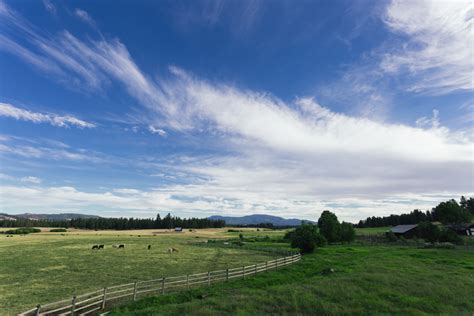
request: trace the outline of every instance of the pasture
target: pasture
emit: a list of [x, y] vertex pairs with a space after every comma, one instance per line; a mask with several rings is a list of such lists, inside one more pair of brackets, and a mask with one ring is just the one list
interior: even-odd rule
[[[176, 233], [163, 230], [107, 231], [91, 231], [70, 229], [67, 233], [52, 233], [46, 228], [39, 233], [9, 237], [0, 234], [0, 315], [11, 315], [32, 307], [39, 303], [46, 303], [67, 298], [71, 296], [108, 286], [141, 280], [206, 271], [251, 264], [272, 259], [277, 255], [246, 250], [201, 247], [191, 246], [190, 242], [203, 241], [209, 238], [228, 238], [227, 229], [205, 229]], [[105, 244], [105, 250], [91, 250], [92, 245]], [[112, 248], [113, 244], [125, 244], [125, 249]], [[167, 253], [169, 247], [177, 248], [179, 252]]]
[[[306, 255], [297, 264], [246, 279], [163, 296], [145, 298], [136, 302], [113, 309], [111, 315], [117, 316], [134, 315], [310, 315], [421, 315], [430, 314], [453, 315], [472, 315], [474, 308], [474, 251], [461, 248], [452, 250], [448, 249], [419, 249], [411, 247], [354, 245], [335, 245], [319, 249], [314, 254]], [[326, 275], [321, 272], [331, 267], [335, 272]]]

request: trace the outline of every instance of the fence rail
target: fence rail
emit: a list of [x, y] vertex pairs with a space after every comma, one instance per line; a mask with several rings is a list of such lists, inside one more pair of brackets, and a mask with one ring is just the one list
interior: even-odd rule
[[37, 306], [20, 314], [22, 316], [28, 316], [33, 315], [37, 316], [62, 315], [89, 315], [104, 309], [108, 306], [115, 305], [120, 301], [131, 300], [135, 301], [138, 297], [142, 297], [148, 295], [163, 295], [170, 292], [205, 285], [209, 285], [219, 282], [227, 282], [232, 279], [239, 278], [245, 279], [246, 277], [270, 270], [279, 268], [297, 262], [301, 259], [300, 253], [252, 265], [212, 271], [188, 275], [164, 277], [158, 279], [142, 281], [108, 287], [95, 291], [75, 296], [69, 299]]

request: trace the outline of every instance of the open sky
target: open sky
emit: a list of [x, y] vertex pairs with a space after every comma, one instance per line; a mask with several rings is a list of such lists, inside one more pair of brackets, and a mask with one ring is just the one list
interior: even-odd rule
[[0, 1], [0, 212], [76, 212], [112, 216], [146, 217], [167, 212], [182, 216], [267, 214], [316, 220], [323, 209], [333, 210], [342, 220], [355, 221], [370, 216], [429, 209], [442, 200], [474, 195], [474, 7], [472, 1], [281, 1], [121, 1], [4, 1]]

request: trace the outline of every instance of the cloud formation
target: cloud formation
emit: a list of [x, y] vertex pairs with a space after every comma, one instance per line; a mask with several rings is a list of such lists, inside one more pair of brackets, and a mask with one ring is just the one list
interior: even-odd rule
[[88, 122], [82, 120], [70, 115], [62, 116], [54, 114], [46, 114], [35, 112], [30, 111], [16, 107], [12, 104], [0, 102], [0, 116], [13, 118], [17, 120], [27, 121], [35, 123], [47, 123], [54, 126], [61, 127], [67, 127], [74, 126], [80, 128], [94, 128], [95, 124]]
[[444, 1], [438, 1], [422, 0], [418, 1], [404, 0], [394, 0], [388, 6], [383, 20], [392, 32], [408, 37], [408, 42], [405, 42], [392, 52], [386, 53], [381, 62], [381, 68], [388, 73], [398, 73], [407, 74], [411, 79], [406, 89], [410, 91], [427, 93], [435, 95], [446, 94], [455, 91], [474, 91], [473, 69], [474, 52], [472, 48], [474, 44], [472, 33], [474, 18], [474, 3], [468, 0]]
[[[118, 39], [82, 40], [66, 30], [55, 36], [44, 35], [5, 6], [0, 12], [25, 38], [29, 45], [25, 45], [5, 35], [6, 41], [1, 46], [41, 71], [94, 91], [105, 90], [112, 82], [121, 84], [148, 115], [145, 124], [150, 132], [165, 135], [164, 128], [182, 135], [204, 133], [212, 138], [212, 142], [203, 141], [196, 146], [218, 148], [219, 152], [211, 156], [199, 155], [164, 162], [155, 157], [136, 163], [145, 167], [150, 176], [166, 173], [167, 177], [189, 180], [184, 184], [170, 184], [147, 190], [131, 188], [113, 189], [109, 192], [84, 192], [72, 187], [3, 187], [5, 205], [13, 207], [15, 197], [27, 194], [32, 198], [27, 202], [59, 209], [87, 207], [91, 205], [148, 212], [157, 208], [188, 212], [239, 214], [257, 212], [311, 217], [324, 208], [332, 208], [346, 220], [356, 220], [366, 216], [400, 211], [404, 206], [428, 208], [443, 199], [472, 192], [472, 183], [465, 173], [473, 169], [474, 145], [471, 140], [440, 125], [437, 112], [433, 118], [421, 118], [415, 126], [382, 122], [332, 111], [309, 96], [286, 102], [268, 93], [247, 90], [197, 77], [177, 67], [170, 67], [167, 76], [148, 74], [138, 66], [125, 45]], [[25, 146], [3, 146], [1, 151], [27, 156], [45, 157], [48, 150]], [[446, 92], [467, 87], [463, 82], [458, 87], [450, 81], [437, 81], [428, 76], [430, 84], [419, 84], [420, 89], [428, 90], [438, 86]], [[385, 60], [383, 71], [396, 72], [409, 63], [392, 63], [408, 51], [393, 54]], [[410, 28], [400, 21], [398, 11], [393, 8], [387, 21], [392, 29], [409, 33]], [[421, 68], [411, 73], [433, 73], [447, 61], [439, 56], [437, 67]], [[359, 89], [377, 97], [377, 93], [360, 84]], [[426, 48], [413, 50], [423, 60]], [[450, 78], [450, 72], [443, 71], [437, 78]]]

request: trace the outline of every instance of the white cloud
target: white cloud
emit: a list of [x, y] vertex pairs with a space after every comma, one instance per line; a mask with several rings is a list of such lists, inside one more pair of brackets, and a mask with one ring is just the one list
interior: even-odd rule
[[81, 9], [77, 8], [74, 13], [79, 18], [84, 22], [88, 24], [93, 27], [97, 26], [96, 25], [95, 21], [92, 18], [87, 12]]
[[150, 126], [149, 124], [148, 129], [152, 134], [157, 134], [161, 136], [164, 136], [168, 133], [162, 129], [157, 128], [151, 125]]
[[92, 128], [96, 126], [93, 123], [87, 122], [70, 115], [62, 116], [54, 114], [45, 114], [41, 113], [33, 112], [13, 106], [12, 104], [4, 103], [0, 102], [0, 116], [8, 117], [13, 118], [17, 120], [29, 121], [35, 123], [46, 123], [50, 124], [54, 126], [63, 127], [68, 127], [71, 125], [81, 128]]
[[[418, 122], [418, 127], [377, 121], [334, 112], [310, 98], [300, 98], [288, 103], [269, 94], [239, 89], [229, 85], [215, 83], [197, 78], [176, 67], [170, 67], [172, 75], [166, 79], [154, 79], [139, 68], [125, 46], [118, 40], [83, 41], [66, 31], [55, 38], [43, 37], [15, 17], [12, 21], [19, 27], [27, 27], [30, 40], [35, 46], [36, 54], [48, 62], [49, 67], [41, 68], [16, 50], [19, 57], [49, 73], [57, 66], [59, 78], [64, 73], [77, 82], [97, 90], [103, 89], [113, 80], [123, 84], [127, 92], [148, 111], [147, 121], [143, 123], [157, 131], [156, 126], [184, 133], [198, 131], [212, 136], [212, 145], [221, 152], [213, 157], [186, 157], [171, 163], [157, 163], [155, 168], [152, 160], [144, 163], [152, 175], [176, 176], [172, 172], [185, 172], [177, 177], [188, 184], [163, 185], [155, 190], [135, 192], [130, 189], [101, 193], [82, 192], [70, 187], [36, 189], [11, 187], [4, 187], [6, 205], [14, 205], [13, 197], [28, 193], [35, 198], [23, 202], [45, 204], [60, 208], [96, 205], [129, 210], [149, 211], [158, 208], [205, 213], [219, 212], [230, 214], [239, 214], [259, 211], [288, 216], [314, 216], [324, 208], [336, 210], [345, 220], [355, 220], [366, 216], [411, 210], [416, 207], [427, 208], [441, 200], [472, 191], [471, 178], [464, 175], [473, 167], [474, 147], [471, 140], [440, 125], [437, 116], [431, 119], [423, 118]], [[22, 147], [0, 149], [28, 156], [45, 157], [45, 149]], [[378, 94], [360, 80], [357, 89], [373, 96], [375, 103], [380, 101]], [[197, 146], [212, 146], [209, 141]]]
[[57, 11], [56, 8], [53, 3], [49, 0], [43, 0], [43, 4], [46, 10], [51, 13], [54, 14], [56, 14]]
[[474, 89], [473, 73], [474, 69], [473, 33], [474, 13], [474, 3], [469, 0], [439, 1], [421, 0], [417, 1], [405, 0], [394, 0], [388, 5], [384, 20], [390, 30], [408, 37], [408, 41], [393, 52], [387, 52], [381, 63], [381, 68], [389, 73], [404, 73], [410, 75], [412, 79], [407, 87], [409, 91], [422, 92], [437, 95], [444, 94], [459, 90], [470, 91]]
[[24, 177], [20, 179], [20, 181], [25, 182], [36, 184], [40, 184], [42, 181], [42, 180], [36, 177], [30, 176], [26, 177]]

